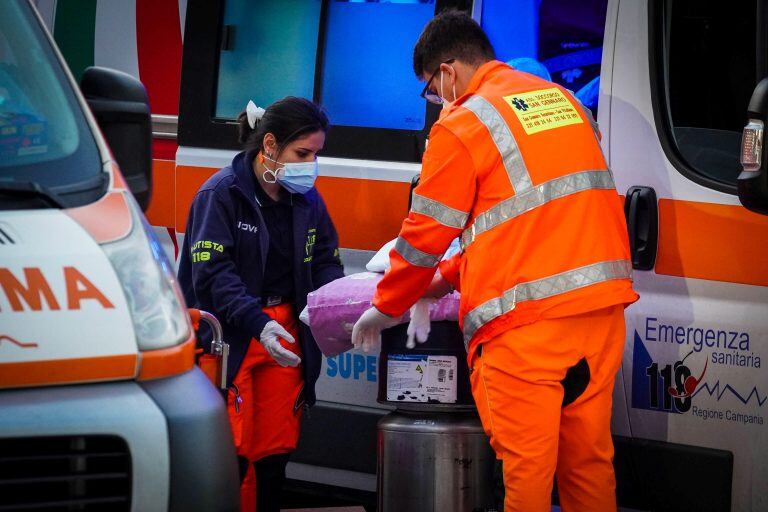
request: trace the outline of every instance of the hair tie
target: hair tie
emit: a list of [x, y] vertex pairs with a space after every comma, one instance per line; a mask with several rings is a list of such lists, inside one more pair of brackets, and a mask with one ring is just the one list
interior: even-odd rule
[[257, 106], [255, 104], [251, 99], [247, 104], [246, 109], [247, 120], [249, 125], [251, 129], [255, 129], [256, 123], [263, 118], [265, 113], [265, 109]]

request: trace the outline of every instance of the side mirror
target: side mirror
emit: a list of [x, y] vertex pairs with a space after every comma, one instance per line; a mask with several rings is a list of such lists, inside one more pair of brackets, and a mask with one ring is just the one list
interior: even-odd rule
[[104, 135], [128, 185], [142, 210], [146, 210], [150, 202], [152, 183], [152, 136], [151, 115], [146, 91], [141, 82], [130, 75], [116, 70], [99, 67], [88, 67], [82, 77], [80, 87]]
[[743, 169], [737, 180], [737, 187], [739, 198], [743, 206], [750, 210], [761, 214], [768, 215], [768, 167], [764, 150], [764, 128], [768, 115], [768, 78], [764, 78], [755, 88], [748, 107], [748, 122], [743, 131], [741, 151], [741, 162]]

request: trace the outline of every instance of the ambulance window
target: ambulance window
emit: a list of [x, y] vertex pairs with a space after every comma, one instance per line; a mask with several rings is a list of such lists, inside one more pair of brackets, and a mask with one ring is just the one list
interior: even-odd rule
[[425, 124], [426, 104], [419, 94], [424, 85], [413, 74], [411, 58], [414, 44], [426, 23], [435, 15], [435, 0], [400, 0], [396, 2], [367, 2], [340, 0], [330, 0], [323, 51], [320, 103], [326, 109], [333, 124], [342, 126], [413, 130], [422, 130]]
[[507, 62], [515, 68], [555, 82], [573, 91], [580, 101], [596, 113], [599, 93], [599, 78], [607, 4], [607, 0], [522, 0], [511, 2], [507, 0], [482, 0], [481, 23], [493, 44], [498, 59]]
[[[77, 206], [95, 200], [103, 190], [105, 175], [94, 139], [69, 81], [28, 4], [20, 2], [0, 2], [0, 181], [39, 185], [53, 192], [65, 206]], [[0, 210], [12, 203], [20, 207], [18, 202], [11, 199], [10, 193], [2, 192], [0, 196]]]
[[313, 98], [315, 69], [321, 9], [321, 0], [259, 0], [258, 10], [253, 8], [253, 0], [230, 0], [225, 3], [224, 14], [224, 37], [220, 56], [215, 117], [230, 119], [236, 118], [250, 99], [260, 106], [266, 106], [288, 95]]
[[469, 11], [472, 0], [208, 0], [188, 3], [184, 37], [183, 72], [180, 93], [178, 143], [183, 146], [237, 149], [236, 118], [250, 99], [263, 108], [288, 94], [312, 99], [326, 109], [332, 125], [322, 155], [356, 159], [419, 162], [429, 128], [439, 115], [439, 108], [426, 102], [419, 94], [423, 86], [412, 71], [412, 48], [426, 23], [438, 12], [451, 8]]
[[681, 171], [693, 172], [692, 179], [716, 189], [731, 192], [740, 172], [739, 153], [741, 134], [750, 97], [759, 78], [758, 69], [762, 68], [757, 50], [757, 38], [758, 0], [742, 0], [729, 2], [726, 9], [719, 0], [667, 0], [663, 35], [664, 89], [667, 107], [668, 131], [682, 161]]

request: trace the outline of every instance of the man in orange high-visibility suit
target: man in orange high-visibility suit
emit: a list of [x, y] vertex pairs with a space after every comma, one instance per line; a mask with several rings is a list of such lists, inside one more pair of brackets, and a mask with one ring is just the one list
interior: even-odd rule
[[[454, 11], [438, 15], [426, 26], [414, 50], [414, 71], [427, 82], [423, 96], [444, 106], [440, 119], [434, 124], [423, 160], [420, 184], [414, 191], [412, 208], [391, 254], [391, 269], [379, 284], [372, 308], [365, 312], [353, 329], [353, 344], [369, 348], [380, 341], [380, 331], [390, 326], [422, 296], [446, 293], [449, 282], [461, 291], [460, 322], [467, 344], [472, 388], [482, 423], [503, 466], [506, 511], [549, 511], [555, 472], [563, 511], [616, 511], [610, 420], [613, 383], [621, 361], [625, 336], [624, 307], [638, 299], [632, 287], [627, 233], [621, 203], [588, 114], [566, 89], [498, 62], [486, 35], [468, 15]], [[461, 236], [463, 252], [441, 263], [441, 256], [455, 237]]]

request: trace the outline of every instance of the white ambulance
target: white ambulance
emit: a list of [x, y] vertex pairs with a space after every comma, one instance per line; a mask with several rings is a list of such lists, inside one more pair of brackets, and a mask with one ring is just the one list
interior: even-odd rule
[[[405, 0], [391, 2], [248, 0], [93, 2], [89, 25], [70, 31], [73, 5], [58, 0], [35, 0], [74, 69], [86, 63], [116, 67], [137, 76], [147, 85], [155, 121], [154, 193], [147, 215], [171, 255], [180, 247], [191, 197], [206, 178], [230, 161], [237, 150], [234, 119], [250, 98], [262, 107], [287, 94], [311, 97], [327, 109], [333, 124], [317, 181], [339, 232], [347, 272], [359, 271], [378, 248], [395, 237], [407, 210], [410, 181], [417, 174], [426, 136], [439, 111], [417, 98], [422, 86], [409, 69], [412, 47], [423, 25], [438, 11], [452, 7], [470, 11], [489, 35], [499, 58], [523, 70], [540, 73], [574, 91], [581, 101], [597, 111], [604, 151], [626, 204], [640, 301], [628, 310], [627, 350], [613, 398], [619, 504], [639, 510], [768, 511], [768, 376], [763, 369], [768, 351], [768, 217], [750, 210], [768, 212], [766, 172], [760, 151], [765, 100], [749, 101], [759, 81], [768, 74], [766, 0], [742, 0], [726, 3], [698, 0]], [[353, 351], [325, 361], [317, 388], [319, 401], [304, 423], [300, 445], [288, 469], [291, 478], [370, 492], [375, 490], [376, 421], [388, 411], [376, 402], [378, 357]], [[750, 171], [741, 176], [742, 130], [749, 123], [743, 157]]]
[[617, 437], [617, 465], [632, 477], [630, 486], [620, 484], [619, 495], [636, 499], [629, 504], [654, 510], [709, 510], [768, 511], [768, 226], [768, 173], [762, 150], [768, 82], [761, 82], [768, 74], [768, 5], [762, 0], [749, 0], [727, 3], [692, 0], [614, 0], [608, 4], [601, 76], [599, 117], [605, 155], [614, 174], [619, 192], [628, 194], [626, 204], [639, 302], [628, 309], [628, 337], [622, 370], [616, 385], [613, 430]]
[[0, 510], [90, 510], [141, 511], [238, 510], [238, 480], [236, 460], [223, 401], [217, 390], [194, 364], [195, 338], [172, 268], [129, 189], [129, 184], [145, 204], [149, 194], [151, 126], [145, 90], [134, 77], [110, 69], [92, 68], [83, 75], [82, 88], [87, 104], [31, 3], [11, 0], [0, 2]]

